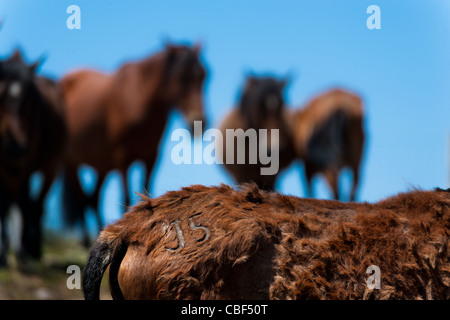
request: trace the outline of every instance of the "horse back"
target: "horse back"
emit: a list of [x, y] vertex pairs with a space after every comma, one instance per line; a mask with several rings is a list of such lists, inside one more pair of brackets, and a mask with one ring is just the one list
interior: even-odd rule
[[[396, 286], [401, 295], [415, 286], [407, 286], [395, 280], [401, 273], [398, 264], [417, 269], [417, 258], [426, 258], [428, 253], [439, 253], [437, 249], [441, 248], [440, 262], [447, 261], [448, 226], [443, 223], [450, 216], [450, 193], [446, 191], [415, 191], [402, 194], [374, 204], [344, 202], [301, 198], [262, 191], [253, 186], [245, 186], [238, 191], [223, 185], [218, 187], [193, 186], [170, 192], [157, 199], [146, 199], [120, 220], [106, 228], [101, 236], [111, 242], [118, 238], [128, 249], [118, 269], [118, 283], [124, 299], [256, 299], [306, 297], [343, 299], [352, 295], [362, 298], [365, 290], [366, 268], [372, 264], [383, 266], [386, 273], [385, 282]], [[356, 274], [359, 283], [352, 293], [342, 289], [342, 282], [354, 281]], [[323, 265], [336, 266], [331, 274]], [[315, 283], [301, 280], [316, 278], [321, 279]], [[310, 284], [318, 291], [307, 291]]]
[[60, 83], [62, 91], [66, 104], [67, 112], [72, 113], [74, 108], [81, 109], [83, 105], [88, 104], [82, 111], [88, 111], [92, 109], [99, 98], [105, 96], [108, 92], [108, 87], [110, 83], [110, 76], [100, 72], [92, 70], [80, 70], [68, 74], [62, 78]]

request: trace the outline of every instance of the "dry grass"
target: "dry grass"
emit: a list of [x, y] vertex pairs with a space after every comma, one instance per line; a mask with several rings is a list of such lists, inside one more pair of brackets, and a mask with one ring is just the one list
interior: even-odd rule
[[[41, 262], [30, 262], [25, 265], [19, 265], [13, 254], [9, 254], [9, 266], [5, 268], [0, 268], [0, 300], [72, 300], [83, 299], [82, 290], [76, 289], [71, 290], [67, 288], [66, 281], [71, 274], [66, 273], [68, 265], [75, 265], [80, 266], [82, 273], [86, 262], [88, 253], [88, 249], [84, 248], [77, 239], [67, 239], [55, 234], [49, 234], [44, 241], [43, 256]], [[102, 281], [101, 299], [111, 299], [106, 279]]]

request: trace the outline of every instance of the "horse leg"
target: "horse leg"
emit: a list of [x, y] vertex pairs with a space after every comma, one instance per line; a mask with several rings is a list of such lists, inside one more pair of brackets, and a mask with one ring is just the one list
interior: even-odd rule
[[78, 222], [81, 222], [81, 225], [83, 233], [83, 242], [87, 247], [89, 244], [89, 234], [85, 222], [85, 211], [88, 204], [87, 197], [84, 193], [79, 178], [78, 179], [77, 165], [72, 163], [67, 162], [64, 169], [63, 190], [63, 205], [67, 224], [72, 227]]
[[44, 180], [39, 194], [37, 199], [32, 199], [27, 193], [28, 185], [24, 186], [19, 204], [23, 218], [21, 252], [20, 254], [21, 258], [25, 258], [30, 257], [37, 260], [41, 258], [42, 254], [42, 217], [44, 213], [44, 203], [46, 196], [52, 185], [56, 175], [57, 167], [55, 163], [51, 163], [43, 171]]
[[86, 210], [88, 206], [92, 208], [97, 225], [97, 233], [100, 233], [104, 226], [104, 222], [101, 215], [100, 204], [100, 193], [106, 174], [98, 172], [97, 184], [96, 185], [92, 195], [88, 196], [83, 193], [83, 196], [86, 200], [82, 210], [83, 214], [81, 222], [82, 226], [83, 238], [82, 242], [84, 247], [89, 248], [91, 247], [91, 238], [89, 232], [89, 228], [86, 217]]
[[356, 197], [356, 193], [359, 187], [360, 171], [361, 162], [365, 137], [362, 121], [361, 119], [353, 119], [347, 131], [347, 144], [348, 148], [346, 153], [347, 155], [347, 162], [353, 172], [353, 183], [350, 196], [350, 201], [355, 201]]
[[356, 194], [359, 187], [360, 173], [361, 160], [362, 152], [362, 142], [361, 144], [357, 146], [360, 148], [354, 148], [357, 149], [353, 155], [350, 164], [350, 166], [353, 172], [353, 183], [350, 196], [350, 201], [355, 201], [356, 199]]
[[[132, 190], [130, 178], [129, 167], [123, 165], [119, 171], [121, 175], [124, 188], [124, 196], [126, 208], [131, 205], [130, 191], [137, 192], [145, 194], [149, 194], [152, 170], [155, 162], [155, 158], [151, 157], [150, 159], [143, 161], [143, 189], [136, 190]], [[131, 161], [126, 162], [130, 164], [133, 162]]]
[[[133, 190], [131, 182], [129, 168], [128, 169], [128, 170], [123, 171], [124, 187], [124, 201], [126, 208], [126, 212], [128, 209], [132, 204], [132, 197], [130, 194], [131, 190], [132, 192]], [[143, 172], [145, 178], [145, 171], [144, 173]], [[145, 184], [145, 180], [144, 178], [144, 182]]]
[[[94, 213], [99, 232], [103, 229], [104, 225], [104, 222], [101, 215], [100, 204], [100, 195], [101, 189], [103, 185], [105, 177], [106, 177], [106, 173], [100, 173], [99, 171], [98, 176], [98, 180], [96, 186], [96, 187], [93, 193], [90, 197], [90, 204], [94, 211]], [[85, 230], [87, 230], [87, 226], [86, 225]]]
[[40, 259], [42, 252], [42, 240], [41, 219], [43, 211], [42, 204], [40, 201], [36, 201], [32, 199], [26, 193], [21, 198], [18, 203], [22, 216], [22, 225], [21, 246], [19, 252], [19, 258], [23, 261], [29, 258]]
[[153, 156], [152, 158], [147, 160], [144, 164], [144, 175], [145, 179], [144, 180], [144, 191], [146, 194], [150, 194], [151, 189], [151, 185], [152, 173], [155, 162], [155, 158]]
[[308, 198], [312, 198], [314, 197], [314, 193], [312, 185], [312, 179], [314, 175], [315, 172], [311, 164], [307, 161], [306, 160], [304, 164], [305, 172], [305, 197]]
[[138, 188], [137, 190], [133, 189], [132, 187], [130, 170], [130, 166], [126, 167], [122, 167], [120, 171], [122, 178], [123, 185], [124, 189], [124, 203], [126, 208], [125, 211], [127, 211], [129, 207], [133, 205], [132, 201], [133, 195], [132, 197], [131, 192], [136, 193], [136, 192], [141, 193], [144, 191], [141, 189], [147, 190], [147, 187], [149, 183], [149, 179], [147, 173], [147, 167], [145, 163], [143, 163], [143, 186]]
[[333, 193], [333, 197], [335, 200], [339, 200], [339, 196], [338, 179], [338, 174], [340, 172], [336, 169], [329, 169], [325, 171], [325, 176], [331, 188]]
[[354, 202], [356, 199], [356, 194], [359, 184], [359, 165], [357, 166], [352, 168], [353, 174], [353, 183], [350, 196], [350, 201]]
[[6, 219], [7, 215], [10, 205], [10, 201], [7, 200], [5, 195], [2, 195], [0, 199], [0, 221], [1, 227], [0, 260], [0, 267], [3, 267], [7, 265], [7, 252], [9, 245], [7, 234]]

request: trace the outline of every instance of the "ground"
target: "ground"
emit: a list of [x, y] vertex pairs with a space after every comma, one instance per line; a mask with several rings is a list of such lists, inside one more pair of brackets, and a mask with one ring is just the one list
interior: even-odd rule
[[[0, 268], [0, 300], [64, 300], [83, 299], [82, 289], [68, 289], [67, 284], [67, 279], [73, 273], [66, 273], [68, 266], [73, 265], [79, 266], [82, 273], [87, 259], [88, 249], [83, 247], [81, 243], [78, 239], [66, 239], [59, 235], [47, 235], [44, 241], [43, 256], [40, 262], [30, 262], [26, 266], [18, 264], [13, 253], [9, 254], [9, 266], [5, 268]], [[111, 299], [106, 278], [104, 278], [102, 283], [101, 292], [101, 299]]]

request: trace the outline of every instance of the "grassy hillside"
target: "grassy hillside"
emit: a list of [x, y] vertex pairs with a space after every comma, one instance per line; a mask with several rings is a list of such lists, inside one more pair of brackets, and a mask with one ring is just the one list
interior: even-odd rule
[[[47, 234], [44, 241], [43, 254], [43, 259], [39, 262], [31, 262], [24, 265], [19, 265], [12, 252], [9, 256], [9, 266], [5, 268], [0, 268], [0, 300], [20, 300], [24, 299], [31, 300], [40, 300], [55, 299], [59, 300], [76, 299], [83, 299], [82, 291], [77, 289], [68, 289], [66, 284], [67, 280], [71, 275], [66, 273], [68, 265], [78, 265], [83, 273], [88, 253], [88, 249], [84, 248], [78, 239], [67, 239], [59, 235], [51, 234]], [[101, 290], [101, 299], [111, 299], [106, 278], [104, 277]]]

